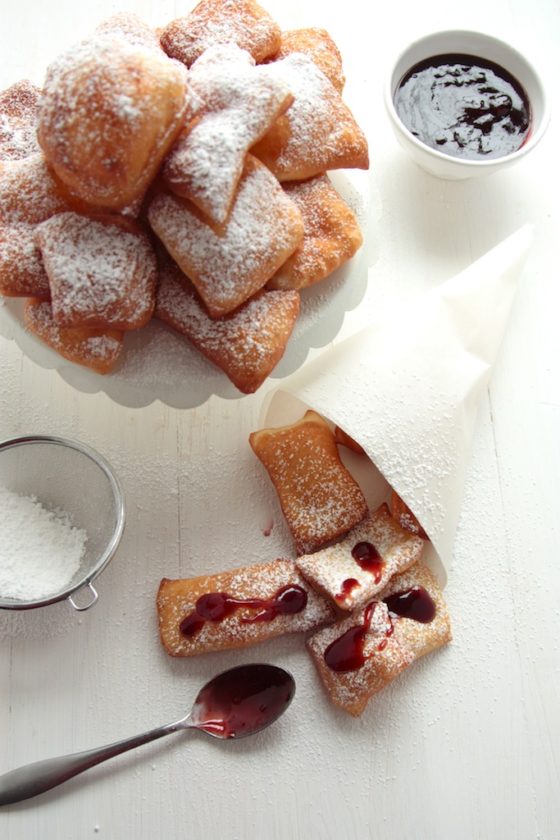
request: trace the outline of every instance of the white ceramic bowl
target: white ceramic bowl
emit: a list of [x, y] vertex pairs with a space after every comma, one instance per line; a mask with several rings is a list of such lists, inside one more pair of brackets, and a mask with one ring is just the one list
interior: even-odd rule
[[[495, 37], [478, 32], [463, 30], [451, 30], [429, 34], [412, 43], [401, 52], [392, 67], [385, 84], [384, 96], [386, 108], [398, 141], [420, 167], [443, 179], [465, 179], [488, 174], [513, 164], [528, 154], [539, 142], [548, 126], [549, 114], [544, 85], [538, 72], [532, 63], [514, 48]], [[531, 127], [529, 137], [520, 149], [506, 156], [483, 160], [470, 160], [453, 157], [431, 148], [422, 142], [409, 131], [400, 119], [395, 108], [393, 97], [403, 76], [417, 63], [433, 56], [452, 53], [473, 55], [498, 64], [518, 80], [527, 94], [531, 110]]]
[[[123, 533], [125, 518], [123, 495], [118, 481], [107, 461], [91, 448], [82, 443], [55, 436], [29, 436], [0, 442], [0, 484], [8, 490], [24, 496], [35, 497], [48, 510], [64, 510], [71, 516], [73, 525], [86, 530], [88, 537], [80, 566], [71, 581], [60, 591], [39, 600], [22, 600], [6, 597], [0, 591], [0, 609], [23, 610], [45, 606], [66, 599], [77, 610], [87, 609], [95, 603], [98, 596], [92, 582], [103, 570], [115, 553]], [[79, 603], [72, 596], [83, 587], [87, 589], [86, 601], [81, 597]]]

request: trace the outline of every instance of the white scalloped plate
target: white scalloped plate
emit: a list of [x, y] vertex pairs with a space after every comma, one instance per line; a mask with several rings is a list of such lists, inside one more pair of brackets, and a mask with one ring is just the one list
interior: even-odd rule
[[[45, 369], [55, 369], [64, 380], [79, 391], [86, 393], [104, 392], [117, 403], [129, 407], [143, 407], [158, 399], [171, 407], [190, 408], [203, 404], [213, 394], [230, 399], [242, 397], [222, 371], [213, 366], [189, 342], [154, 319], [145, 328], [127, 334], [122, 358], [112, 373], [103, 376], [81, 366], [69, 362], [24, 330], [22, 317], [23, 301], [16, 299], [4, 299], [4, 305], [0, 307], [0, 334], [15, 341], [27, 357]], [[380, 214], [380, 206], [370, 174], [358, 171], [330, 172], [334, 185], [356, 213], [364, 235], [365, 244], [354, 258], [325, 281], [303, 292], [301, 312], [284, 356], [272, 375], [274, 379], [282, 378], [295, 371], [305, 360], [310, 349], [324, 346], [335, 338], [342, 325], [345, 313], [357, 307], [364, 296], [369, 266], [373, 263], [377, 249], [374, 229]]]

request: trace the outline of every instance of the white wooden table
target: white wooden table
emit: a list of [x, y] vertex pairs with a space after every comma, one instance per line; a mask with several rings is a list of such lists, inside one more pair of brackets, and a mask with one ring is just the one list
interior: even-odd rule
[[[80, 616], [65, 604], [23, 616], [0, 616], [0, 772], [27, 762], [104, 743], [178, 717], [207, 677], [234, 663], [261, 659], [289, 667], [298, 682], [297, 700], [280, 723], [254, 740], [223, 745], [198, 737], [168, 739], [97, 768], [50, 793], [0, 812], [1, 840], [75, 840], [97, 835], [112, 840], [161, 837], [220, 838], [373, 838], [377, 840], [503, 838], [560, 839], [560, 534], [560, 363], [558, 262], [560, 223], [558, 52], [560, 33], [559, 0], [470, 0], [466, 7], [437, 0], [384, 4], [364, 15], [365, 3], [288, 2], [278, 4], [277, 18], [285, 28], [312, 24], [327, 27], [351, 61], [361, 120], [369, 133], [375, 186], [381, 203], [374, 276], [363, 305], [373, 309], [445, 280], [527, 221], [535, 223], [535, 237], [491, 386], [481, 406], [465, 500], [446, 594], [454, 622], [454, 644], [420, 663], [371, 703], [361, 720], [348, 719], [329, 706], [299, 639], [286, 638], [245, 652], [177, 662], [165, 657], [157, 638], [154, 598], [160, 578], [214, 571], [287, 553], [289, 545], [273, 493], [256, 467], [247, 443], [270, 383], [253, 397], [225, 400], [214, 397], [198, 408], [182, 412], [157, 402], [143, 409], [125, 409], [102, 394], [85, 395], [24, 357], [15, 343], [0, 339], [0, 439], [27, 433], [56, 433], [84, 440], [114, 464], [126, 492], [127, 527], [119, 553], [98, 581], [99, 604]], [[539, 61], [548, 77], [553, 116], [549, 132], [535, 152], [517, 167], [479, 182], [440, 182], [413, 166], [396, 145], [383, 110], [381, 86], [390, 58], [403, 43], [428, 31], [455, 27], [484, 29], [507, 39]], [[50, 59], [116, 9], [133, 9], [154, 25], [164, 23], [187, 9], [173, 2], [99, 0], [87, 8], [63, 0], [49, 7], [31, 0], [3, 6], [0, 59], [2, 88], [27, 75], [39, 82]], [[236, 492], [246, 473], [255, 473], [251, 493]], [[277, 525], [268, 541], [261, 531], [271, 511]]]

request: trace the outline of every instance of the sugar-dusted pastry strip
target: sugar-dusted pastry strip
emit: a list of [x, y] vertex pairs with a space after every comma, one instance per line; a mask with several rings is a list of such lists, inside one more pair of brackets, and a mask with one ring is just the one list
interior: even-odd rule
[[143, 195], [182, 127], [187, 116], [191, 99], [184, 67], [153, 47], [131, 42], [116, 32], [96, 34], [61, 54], [47, 70], [38, 130], [39, 142], [50, 165], [72, 194], [95, 207], [117, 210], [128, 206]]
[[41, 95], [41, 89], [26, 79], [16, 83], [0, 93], [0, 160], [17, 160], [28, 157], [40, 151], [37, 139], [37, 127]]
[[401, 527], [413, 534], [416, 534], [424, 540], [429, 539], [426, 533], [416, 517], [402, 499], [398, 495], [395, 491], [391, 492], [390, 507], [392, 516], [400, 523]]
[[271, 69], [288, 83], [295, 100], [286, 113], [280, 117], [270, 131], [253, 147], [252, 152], [264, 162], [280, 181], [305, 179], [332, 169], [347, 168], [367, 169], [369, 165], [367, 140], [338, 92], [309, 56], [297, 52], [269, 65]]
[[243, 168], [246, 153], [270, 128], [278, 116], [294, 101], [287, 83], [272, 72], [268, 66], [256, 66], [252, 55], [233, 44], [211, 46], [194, 64], [189, 75], [190, 86], [203, 103], [197, 114], [197, 119], [184, 130], [167, 158], [163, 169], [164, 179], [172, 191], [190, 200], [215, 224], [223, 224], [227, 218]]
[[56, 214], [69, 209], [69, 205], [56, 181], [48, 169], [43, 154], [39, 152], [26, 158], [0, 163], [0, 293], [7, 296], [32, 296], [46, 299], [50, 298], [50, 288], [39, 250], [34, 241], [35, 226]]
[[109, 328], [127, 330], [140, 328], [151, 318], [155, 303], [155, 290], [157, 279], [157, 263], [150, 241], [140, 226], [132, 220], [113, 216], [86, 217], [72, 212], [58, 214], [37, 226], [34, 239], [41, 251], [50, 286], [54, 321], [60, 326]]
[[134, 13], [126, 12], [118, 12], [101, 22], [96, 29], [97, 34], [120, 37], [131, 45], [154, 50], [161, 53], [161, 47], [157, 31], [149, 26]]
[[186, 16], [173, 20], [162, 32], [161, 43], [167, 54], [190, 67], [205, 50], [217, 44], [227, 44], [232, 43], [249, 52], [258, 63], [279, 50], [281, 37], [280, 28], [265, 10], [252, 0], [203, 0]]
[[296, 563], [300, 571], [313, 587], [334, 601], [340, 608], [351, 611], [364, 605], [385, 588], [394, 575], [404, 571], [420, 559], [424, 545], [421, 539], [404, 530], [391, 515], [387, 504], [382, 506], [353, 528], [344, 540], [315, 553], [299, 557]]
[[357, 716], [363, 712], [369, 699], [392, 681], [407, 667], [420, 657], [451, 641], [451, 629], [447, 609], [437, 583], [425, 565], [416, 564], [402, 575], [394, 577], [388, 587], [374, 600], [355, 612], [343, 621], [320, 630], [308, 640], [307, 645], [328, 694], [333, 703], [352, 715]]
[[54, 322], [50, 302], [33, 299], [27, 299], [24, 312], [24, 321], [26, 329], [35, 335], [69, 361], [88, 367], [100, 374], [106, 374], [113, 368], [120, 355], [123, 345], [123, 332], [112, 329], [76, 328], [60, 327]]
[[253, 156], [248, 154], [229, 218], [219, 234], [204, 220], [193, 205], [176, 196], [162, 193], [155, 196], [148, 208], [149, 222], [169, 253], [187, 276], [191, 279], [212, 317], [220, 317], [234, 310], [260, 290], [303, 239], [303, 225], [300, 211], [284, 192], [270, 171]]
[[315, 412], [308, 410], [302, 419], [290, 426], [260, 430], [250, 435], [250, 445], [267, 470], [277, 492], [284, 515], [293, 537], [298, 554], [313, 552], [347, 532], [367, 515], [367, 503], [358, 485], [341, 462], [333, 434], [325, 421]]
[[326, 30], [313, 27], [286, 31], [282, 31], [280, 49], [271, 60], [279, 60], [293, 53], [302, 53], [308, 55], [331, 82], [337, 91], [341, 94], [345, 81], [343, 71], [341, 54], [332, 38]]
[[311, 285], [325, 278], [354, 255], [364, 241], [355, 215], [334, 188], [326, 175], [321, 175], [305, 181], [287, 182], [283, 184], [285, 192], [301, 211], [304, 224], [304, 236], [303, 241], [267, 284], [269, 288], [291, 288], [300, 289]]
[[215, 575], [179, 580], [162, 579], [157, 596], [157, 605], [161, 641], [168, 654], [175, 656], [190, 656], [224, 649], [245, 647], [285, 633], [302, 632], [315, 628], [333, 619], [333, 608], [304, 582], [291, 560], [279, 559], [272, 562], [241, 568]]
[[299, 295], [296, 291], [260, 292], [235, 312], [221, 319], [213, 319], [209, 316], [190, 282], [176, 265], [171, 264], [161, 267], [155, 314], [158, 318], [168, 324], [191, 341], [209, 360], [222, 369], [238, 389], [244, 393], [252, 393], [260, 387], [282, 356], [299, 312]]

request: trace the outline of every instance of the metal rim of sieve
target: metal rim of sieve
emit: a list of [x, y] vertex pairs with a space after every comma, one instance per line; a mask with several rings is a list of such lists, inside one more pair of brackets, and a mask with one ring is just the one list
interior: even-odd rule
[[[111, 467], [106, 459], [89, 446], [81, 442], [57, 436], [43, 435], [29, 435], [0, 441], [0, 454], [8, 449], [29, 444], [51, 444], [70, 448], [89, 458], [105, 475], [109, 482], [112, 493], [117, 522], [107, 546], [97, 561], [80, 580], [56, 594], [47, 598], [31, 601], [22, 601], [14, 599], [3, 599], [0, 594], [0, 609], [17, 610], [24, 610], [42, 607], [67, 599], [73, 608], [79, 611], [89, 609], [97, 600], [97, 592], [91, 584], [103, 570], [116, 552], [124, 530], [125, 518], [124, 498], [122, 488]], [[93, 596], [87, 605], [77, 605], [71, 596], [83, 587], [88, 587]]]

